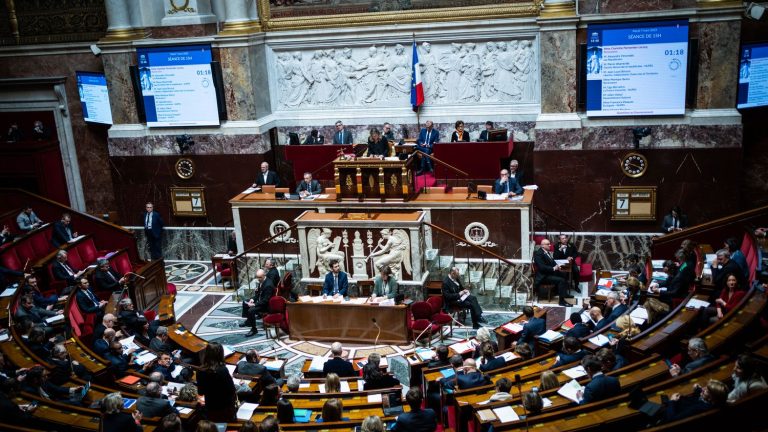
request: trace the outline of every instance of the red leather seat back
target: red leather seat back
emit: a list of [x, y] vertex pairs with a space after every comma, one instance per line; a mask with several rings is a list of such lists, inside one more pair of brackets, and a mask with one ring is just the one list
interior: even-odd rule
[[3, 254], [0, 257], [0, 265], [9, 269], [17, 271], [21, 271], [23, 264], [19, 259], [16, 253], [15, 248], [5, 250]]
[[54, 249], [50, 242], [46, 237], [44, 232], [38, 232], [29, 238], [29, 240], [36, 257], [41, 258], [45, 256], [50, 253]]
[[115, 269], [119, 273], [123, 275], [133, 271], [131, 264], [130, 259], [128, 255], [124, 250], [110, 259], [110, 263], [111, 267]]
[[81, 270], [85, 268], [88, 264], [84, 263], [78, 253], [77, 248], [72, 248], [67, 251], [68, 253], [68, 258], [67, 260], [70, 267], [77, 270]]
[[35, 262], [38, 256], [35, 252], [30, 241], [26, 240], [18, 243], [15, 247], [16, 253], [19, 259], [24, 263], [28, 260], [31, 262]]
[[78, 243], [76, 247], [81, 260], [85, 266], [95, 263], [98, 257], [98, 252], [94, 243], [93, 238], [87, 238]]

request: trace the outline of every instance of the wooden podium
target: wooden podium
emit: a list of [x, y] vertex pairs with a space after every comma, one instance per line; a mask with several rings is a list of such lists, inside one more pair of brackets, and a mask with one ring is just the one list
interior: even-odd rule
[[367, 158], [345, 159], [341, 157], [333, 161], [334, 171], [334, 178], [337, 200], [353, 200], [376, 199], [383, 202], [388, 200], [399, 201], [407, 201], [415, 194], [413, 170], [416, 162], [412, 156], [405, 160], [395, 159], [391, 160], [374, 158]]

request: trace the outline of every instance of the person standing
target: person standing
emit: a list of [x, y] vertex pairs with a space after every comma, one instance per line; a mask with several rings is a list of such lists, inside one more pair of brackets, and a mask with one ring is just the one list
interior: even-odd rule
[[259, 187], [267, 185], [279, 186], [279, 178], [276, 172], [269, 169], [269, 165], [266, 161], [261, 163], [260, 167], [260, 171], [251, 187]]
[[425, 123], [425, 127], [420, 130], [415, 149], [427, 155], [422, 155], [420, 169], [417, 175], [421, 174], [425, 171], [433, 171], [432, 162], [428, 155], [432, 154], [434, 144], [439, 141], [439, 131], [434, 130], [432, 121], [428, 119]]
[[351, 133], [345, 129], [344, 124], [340, 121], [336, 121], [335, 126], [337, 131], [334, 135], [333, 144], [338, 145], [352, 144], [353, 140], [353, 137]]
[[143, 215], [144, 230], [150, 252], [150, 258], [154, 260], [163, 258], [162, 247], [162, 236], [164, 223], [159, 213], [154, 210], [153, 202], [147, 202], [145, 206], [145, 212]]

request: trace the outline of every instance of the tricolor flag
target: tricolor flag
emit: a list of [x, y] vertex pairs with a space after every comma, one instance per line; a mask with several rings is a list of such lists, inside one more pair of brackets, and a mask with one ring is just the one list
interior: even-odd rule
[[413, 111], [417, 112], [419, 108], [424, 102], [424, 94], [420, 71], [418, 53], [416, 42], [414, 39], [412, 53], [412, 75], [411, 102]]

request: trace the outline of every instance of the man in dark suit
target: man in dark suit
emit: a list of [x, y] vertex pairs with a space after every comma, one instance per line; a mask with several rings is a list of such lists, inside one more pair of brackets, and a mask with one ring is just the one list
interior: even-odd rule
[[47, 325], [45, 321], [48, 318], [55, 316], [63, 312], [58, 312], [38, 307], [34, 305], [34, 299], [32, 295], [26, 295], [21, 298], [18, 308], [17, 307], [15, 314], [15, 320], [20, 321], [26, 318], [30, 320], [35, 324], [40, 324]]
[[260, 166], [260, 171], [251, 187], [259, 187], [267, 185], [279, 186], [279, 178], [276, 172], [269, 170], [269, 164], [266, 162], [262, 162]]
[[310, 133], [306, 138], [303, 144], [306, 145], [319, 145], [324, 144], [324, 137], [318, 134], [318, 130], [316, 129], [312, 129]]
[[275, 379], [264, 365], [260, 364], [258, 355], [256, 350], [250, 349], [245, 353], [244, 359], [238, 362], [234, 373], [253, 376], [260, 376], [261, 389], [271, 384], [276, 383]]
[[159, 213], [154, 211], [154, 207], [152, 202], [147, 202], [145, 206], [145, 212], [142, 216], [145, 234], [149, 247], [151, 260], [161, 259], [163, 254], [162, 251], [162, 236], [164, 223]]
[[706, 343], [703, 338], [694, 337], [689, 340], [687, 352], [688, 356], [691, 360], [682, 368], [676, 364], [670, 365], [670, 374], [674, 377], [683, 374], [689, 373], [715, 360], [715, 357], [709, 353]]
[[126, 277], [120, 274], [110, 267], [109, 261], [105, 259], [101, 259], [97, 261], [98, 268], [94, 274], [94, 281], [96, 289], [102, 291], [108, 291], [112, 292], [121, 290], [122, 286], [126, 281]]
[[417, 387], [411, 387], [406, 395], [406, 400], [410, 408], [409, 412], [401, 414], [396, 417], [396, 423], [392, 430], [408, 432], [431, 432], [435, 430], [437, 426], [437, 417], [435, 411], [429, 408], [421, 409], [423, 398], [421, 390]]
[[[562, 233], [559, 237], [559, 242], [553, 253], [553, 258], [556, 260], [567, 260], [571, 266], [571, 272], [570, 279], [576, 289], [578, 286], [580, 272], [579, 268], [576, 264], [575, 260], [579, 253], [574, 245], [570, 243], [568, 235]], [[563, 273], [564, 278], [568, 279], [568, 273]]]
[[485, 130], [481, 131], [480, 135], [478, 139], [478, 142], [487, 142], [488, 140], [489, 131], [493, 129], [494, 126], [492, 121], [486, 121], [485, 126]]
[[610, 398], [619, 394], [621, 390], [619, 379], [612, 376], [607, 376], [603, 374], [603, 364], [593, 355], [588, 355], [582, 359], [582, 365], [591, 379], [591, 381], [585, 386], [584, 391], [577, 391], [577, 397], [579, 400], [579, 404], [584, 404], [598, 401]]
[[448, 389], [458, 389], [460, 390], [473, 388], [483, 386], [491, 383], [491, 379], [486, 375], [479, 371], [478, 371], [475, 360], [470, 358], [465, 360], [462, 367], [462, 370], [457, 373], [454, 380], [448, 380], [444, 382], [444, 387]]
[[730, 251], [724, 248], [717, 251], [715, 260], [711, 263], [712, 279], [713, 283], [716, 288], [716, 292], [715, 297], [718, 297], [724, 288], [725, 288], [728, 275], [732, 274], [737, 278], [739, 285], [743, 288], [747, 286], [747, 282], [742, 271], [737, 262], [730, 258]]
[[66, 282], [67, 286], [77, 286], [80, 276], [85, 273], [85, 270], [78, 270], [69, 265], [68, 260], [68, 253], [64, 250], [59, 250], [56, 255], [56, 260], [52, 265], [52, 271], [54, 279]]
[[332, 271], [326, 274], [322, 290], [323, 295], [334, 296], [339, 295], [343, 297], [346, 297], [348, 293], [348, 275], [340, 269], [340, 263], [334, 260], [330, 262]]
[[523, 315], [525, 315], [527, 321], [523, 326], [518, 339], [514, 344], [515, 345], [524, 343], [529, 345], [532, 352], [534, 351], [535, 337], [540, 335], [546, 332], [546, 324], [545, 319], [536, 317], [533, 309], [530, 305], [523, 308]]
[[557, 287], [559, 298], [559, 306], [572, 306], [566, 300], [568, 289], [568, 285], [566, 280], [560, 276], [561, 271], [561, 267], [557, 265], [550, 252], [551, 242], [546, 238], [541, 241], [539, 249], [535, 251], [533, 256], [536, 269], [534, 289], [538, 290], [541, 284], [553, 284]]
[[[426, 154], [432, 154], [434, 144], [439, 141], [439, 132], [433, 128], [433, 123], [430, 119], [425, 122], [425, 127], [420, 130], [416, 144], [416, 150]], [[416, 175], [419, 175], [425, 171], [433, 171], [432, 160], [428, 157], [422, 154], [421, 159], [420, 168]]]
[[505, 169], [500, 171], [500, 178], [495, 180], [494, 185], [494, 193], [499, 194], [504, 194], [509, 196], [513, 196], [518, 195], [523, 193], [523, 190], [520, 186], [515, 179], [511, 179], [509, 176], [509, 172]]
[[66, 244], [73, 239], [78, 236], [77, 232], [73, 232], [71, 226], [71, 217], [68, 213], [64, 213], [59, 221], [54, 223], [51, 241], [54, 247], [59, 247]]
[[177, 413], [177, 410], [171, 406], [168, 400], [162, 398], [162, 389], [159, 383], [151, 382], [147, 384], [145, 391], [145, 395], [138, 398], [136, 406], [136, 410], [141, 412], [143, 417], [163, 417], [168, 414], [173, 413]]
[[509, 174], [510, 178], [514, 178], [521, 187], [527, 185], [524, 181], [524, 172], [519, 169], [519, 163], [516, 159], [511, 159], [509, 166]]
[[482, 316], [483, 311], [476, 297], [468, 292], [470, 291], [464, 288], [461, 283], [459, 271], [457, 267], [453, 267], [450, 271], [448, 277], [443, 281], [442, 292], [444, 304], [448, 306], [456, 306], [465, 308], [469, 308], [474, 329], [480, 328], [480, 323], [486, 323]]
[[22, 295], [32, 295], [35, 305], [39, 307], [44, 308], [54, 305], [58, 302], [58, 297], [55, 293], [48, 296], [44, 295], [38, 285], [38, 281], [36, 276], [32, 274], [25, 277], [25, 284], [22, 288]]
[[392, 130], [392, 125], [386, 121], [383, 125], [383, 127], [382, 136], [388, 141], [393, 141], [394, 143], [395, 139], [394, 133]]
[[78, 290], [76, 294], [76, 299], [78, 306], [82, 313], [87, 314], [91, 313], [96, 314], [96, 321], [102, 321], [104, 310], [108, 302], [105, 300], [99, 300], [90, 288], [88, 278], [81, 278], [78, 286]]
[[338, 120], [335, 125], [337, 131], [334, 135], [333, 144], [340, 145], [352, 144], [353, 140], [353, 136], [350, 132], [346, 130], [342, 122]]
[[[169, 354], [165, 353], [161, 353], [158, 358], [152, 370], [153, 374], [155, 372], [162, 374], [164, 380], [172, 382], [179, 382], [179, 379], [173, 377], [173, 373], [178, 366], [174, 363], [172, 358]], [[176, 376], [180, 378], [180, 374]]]
[[569, 336], [564, 338], [563, 342], [562, 351], [558, 352], [556, 363], [551, 367], [554, 368], [565, 365], [582, 360], [588, 353], [587, 351], [583, 349], [580, 340]]
[[597, 322], [594, 330], [599, 330], [613, 322], [628, 310], [628, 307], [620, 301], [618, 293], [614, 292], [607, 293], [605, 304], [606, 310], [611, 312], [604, 314], [604, 318]]
[[305, 172], [303, 175], [303, 180], [298, 184], [296, 189], [296, 193], [302, 197], [310, 195], [314, 195], [322, 193], [322, 188], [320, 184], [317, 180], [313, 180], [311, 172]]
[[678, 206], [674, 206], [671, 210], [670, 214], [666, 215], [663, 220], [662, 229], [663, 232], [669, 232], [680, 231], [688, 226], [687, 216], [682, 214], [681, 210]]
[[590, 326], [582, 322], [582, 318], [580, 313], [575, 312], [570, 315], [570, 320], [573, 325], [573, 327], [565, 333], [565, 337], [572, 337], [580, 339], [586, 336], [592, 332]]
[[266, 272], [266, 278], [272, 282], [273, 286], [277, 288], [280, 283], [280, 275], [278, 270], [276, 267], [275, 259], [271, 258], [267, 258], [264, 264], [264, 268]]
[[334, 342], [331, 347], [331, 352], [333, 357], [325, 362], [323, 368], [323, 373], [326, 375], [330, 373], [334, 373], [341, 377], [350, 377], [358, 375], [350, 362], [342, 358], [343, 350], [342, 344], [338, 342]]
[[276, 288], [270, 279], [266, 278], [266, 273], [262, 268], [256, 271], [256, 278], [258, 285], [253, 297], [247, 302], [243, 302], [243, 307], [244, 315], [248, 317], [245, 322], [240, 324], [241, 327], [251, 326], [251, 330], [245, 337], [255, 336], [258, 332], [256, 326], [256, 318], [257, 314], [267, 313], [269, 306], [269, 300], [274, 294]]

